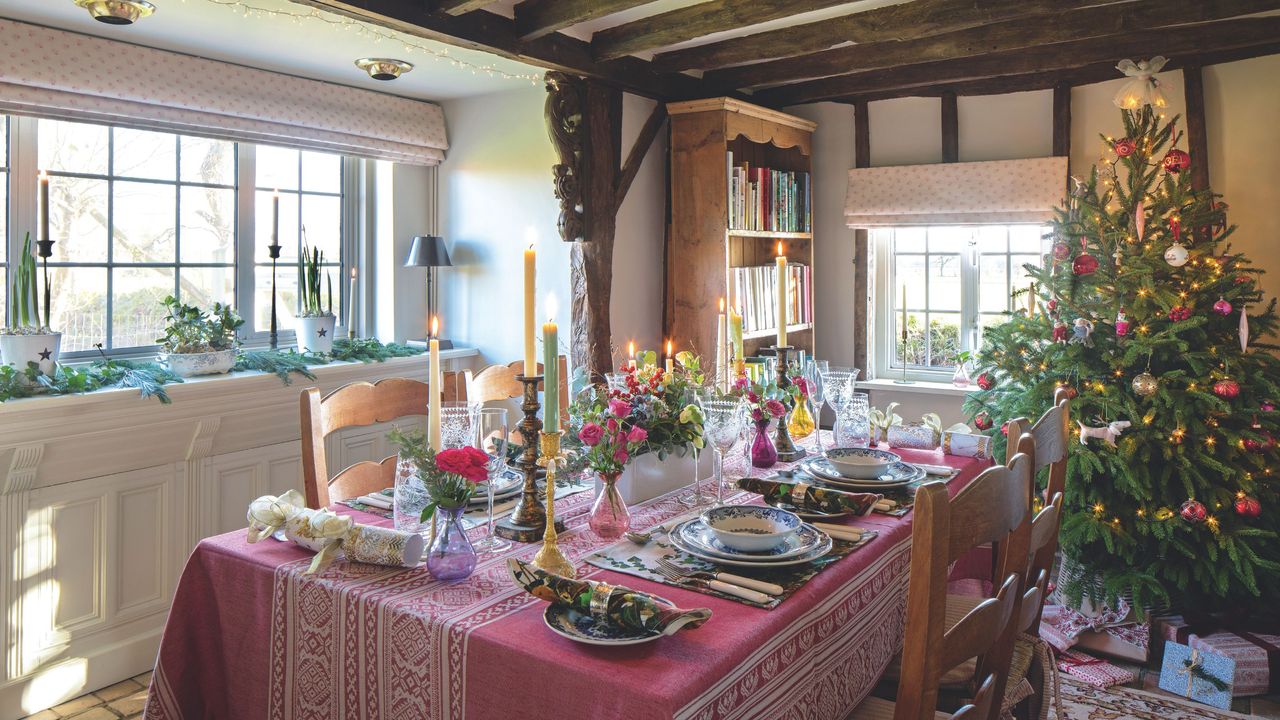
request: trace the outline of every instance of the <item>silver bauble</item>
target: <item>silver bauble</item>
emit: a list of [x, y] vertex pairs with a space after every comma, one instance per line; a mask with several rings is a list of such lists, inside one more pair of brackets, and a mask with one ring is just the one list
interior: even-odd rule
[[1144, 372], [1135, 377], [1132, 383], [1132, 387], [1135, 393], [1140, 396], [1145, 397], [1152, 395], [1158, 390], [1158, 382], [1157, 378], [1148, 372]]
[[1174, 267], [1180, 267], [1186, 264], [1189, 258], [1189, 253], [1185, 246], [1178, 242], [1174, 242], [1164, 253], [1164, 258], [1168, 264]]

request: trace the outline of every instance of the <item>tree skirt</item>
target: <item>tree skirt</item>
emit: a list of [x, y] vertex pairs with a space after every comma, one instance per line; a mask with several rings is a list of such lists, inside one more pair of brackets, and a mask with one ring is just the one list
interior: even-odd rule
[[1058, 720], [1114, 720], [1122, 718], [1128, 720], [1247, 720], [1252, 717], [1233, 712], [1223, 711], [1198, 703], [1164, 694], [1159, 694], [1121, 686], [1101, 690], [1078, 681], [1065, 674], [1060, 675], [1064, 716]]

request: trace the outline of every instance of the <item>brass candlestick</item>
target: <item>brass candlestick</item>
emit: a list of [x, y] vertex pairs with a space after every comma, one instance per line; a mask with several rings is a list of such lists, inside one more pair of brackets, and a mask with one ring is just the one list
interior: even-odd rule
[[807, 455], [807, 451], [801, 448], [797, 448], [790, 436], [788, 427], [790, 415], [793, 411], [794, 404], [788, 391], [792, 384], [790, 375], [791, 363], [791, 355], [796, 349], [790, 346], [775, 346], [773, 349], [775, 353], [776, 363], [775, 368], [778, 387], [786, 393], [786, 399], [784, 404], [787, 408], [787, 413], [782, 417], [778, 419], [775, 437], [775, 444], [779, 461], [788, 463], [798, 461]]
[[540, 438], [542, 456], [536, 462], [547, 469], [547, 485], [543, 546], [534, 557], [533, 564], [547, 572], [571, 578], [576, 576], [575, 568], [558, 547], [555, 517], [555, 478], [557, 466], [565, 460], [561, 452], [561, 431], [548, 433], [543, 431]]
[[[510, 516], [496, 523], [494, 533], [501, 537], [519, 542], [530, 543], [536, 542], [543, 537], [546, 517], [537, 483], [539, 448], [535, 441], [541, 435], [542, 423], [538, 416], [539, 407], [538, 388], [544, 379], [541, 375], [533, 376], [518, 375], [517, 379], [523, 384], [523, 401], [521, 406], [524, 416], [518, 426], [524, 448], [520, 458], [513, 463], [524, 475], [523, 490], [516, 506]], [[558, 529], [563, 530], [564, 526], [560, 523]]]

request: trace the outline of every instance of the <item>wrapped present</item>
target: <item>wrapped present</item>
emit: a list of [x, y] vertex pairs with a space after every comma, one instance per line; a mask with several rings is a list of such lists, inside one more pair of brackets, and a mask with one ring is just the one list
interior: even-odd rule
[[1112, 686], [1126, 684], [1136, 680], [1136, 676], [1132, 671], [1122, 668], [1102, 659], [1094, 657], [1078, 651], [1066, 650], [1059, 653], [1057, 660], [1058, 669], [1098, 689], [1104, 689]]
[[940, 422], [935, 414], [927, 414], [922, 422], [892, 425], [887, 428], [886, 435], [888, 445], [894, 448], [917, 449], [935, 449], [940, 446], [941, 437]]
[[884, 496], [871, 493], [857, 493], [817, 487], [801, 482], [787, 482], [746, 477], [736, 481], [740, 488], [795, 507], [799, 509], [833, 514], [851, 511], [859, 515], [867, 514]]
[[1153, 630], [1153, 637], [1158, 637], [1166, 641], [1180, 642], [1186, 644], [1192, 632], [1192, 627], [1182, 615], [1160, 615], [1152, 617], [1151, 622]]
[[1202, 636], [1191, 634], [1188, 640], [1189, 647], [1208, 653], [1224, 656], [1232, 661], [1234, 666], [1234, 695], [1243, 696], [1280, 693], [1280, 636], [1249, 632], [1240, 628], [1233, 631], [1222, 631]]
[[1145, 663], [1150, 656], [1150, 646], [1149, 625], [1145, 623], [1129, 623], [1127, 624], [1110, 626], [1097, 630], [1087, 630], [1078, 634], [1075, 647], [1138, 663]]
[[601, 582], [569, 578], [550, 573], [516, 558], [510, 558], [508, 568], [516, 584], [539, 599], [568, 606], [598, 619], [605, 619], [627, 628], [669, 635], [683, 628], [696, 628], [711, 617], [711, 610], [704, 608], [685, 610], [673, 606], [651, 595], [621, 586], [614, 586]]
[[870, 408], [869, 415], [872, 437], [872, 443], [887, 442], [888, 427], [899, 425], [903, 419], [893, 411], [900, 405], [895, 402], [889, 404], [884, 410]]
[[288, 540], [317, 553], [306, 573], [313, 573], [324, 569], [342, 549], [350, 560], [383, 565], [413, 567], [420, 562], [424, 544], [422, 536], [390, 529], [357, 524], [349, 517], [339, 516], [326, 509], [317, 510], [305, 507], [305, 499], [297, 490], [291, 490], [279, 496], [262, 496], [251, 503], [247, 514], [249, 544], [283, 531]]
[[970, 433], [966, 431], [946, 430], [941, 435], [941, 443], [944, 454], [987, 459], [991, 459], [993, 450], [993, 442], [990, 436]]
[[1230, 710], [1232, 698], [1232, 687], [1235, 671], [1235, 662], [1224, 655], [1175, 642], [1166, 643], [1159, 683], [1160, 689], [1224, 710]]

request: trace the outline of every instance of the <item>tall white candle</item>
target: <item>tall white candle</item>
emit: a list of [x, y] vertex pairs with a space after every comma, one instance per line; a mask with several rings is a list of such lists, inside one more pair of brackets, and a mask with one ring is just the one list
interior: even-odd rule
[[356, 303], [357, 282], [358, 270], [354, 266], [351, 271], [347, 311], [347, 321], [346, 325], [349, 332], [354, 333], [354, 311]]
[[[558, 328], [554, 318], [557, 309], [554, 296], [548, 295], [546, 302], [546, 309], [549, 319], [543, 326], [544, 360], [544, 432], [549, 433], [559, 432], [560, 427], [559, 387], [558, 383]], [[549, 494], [554, 494], [553, 489]]]
[[674, 370], [673, 342], [669, 339], [666, 342], [666, 353], [664, 370], [667, 375], [671, 374]]
[[716, 368], [716, 384], [722, 391], [727, 389], [727, 368], [725, 299], [720, 297], [719, 304], [719, 312], [717, 316]]
[[49, 198], [50, 180], [47, 172], [42, 170], [39, 175], [39, 194], [40, 224], [41, 232], [39, 240], [44, 241], [50, 240], [50, 205]]
[[907, 359], [907, 352], [906, 343], [908, 334], [907, 325], [907, 292], [905, 282], [902, 287], [901, 302], [902, 312], [900, 333], [902, 340], [902, 347], [904, 366]]
[[777, 329], [776, 346], [781, 347], [787, 347], [787, 299], [788, 295], [787, 258], [783, 253], [782, 244], [780, 240], [777, 244], [776, 270], [777, 274], [777, 301], [776, 305]]
[[536, 336], [536, 322], [535, 318], [536, 306], [536, 253], [534, 246], [536, 239], [536, 231], [529, 227], [526, 231], [526, 238], [528, 246], [524, 253], [524, 375], [529, 378], [537, 375]]
[[635, 370], [636, 366], [636, 352], [634, 340], [628, 342], [628, 357], [626, 365], [626, 369]]
[[438, 318], [433, 317], [431, 321], [431, 336], [429, 342], [429, 368], [428, 385], [429, 397], [428, 420], [428, 442], [433, 451], [438, 452], [442, 449], [441, 426], [442, 376], [440, 368], [440, 358], [438, 334], [439, 330]]

